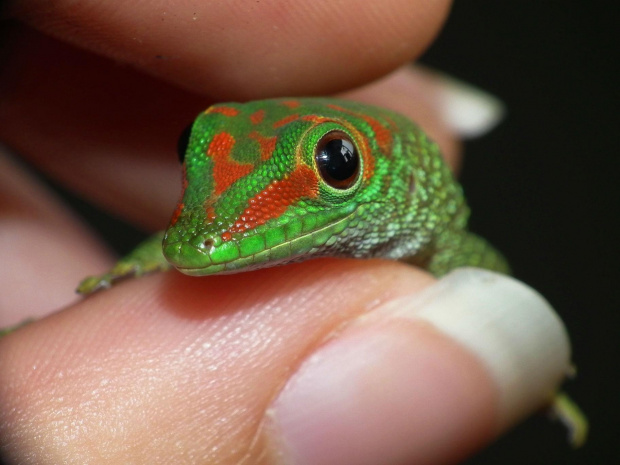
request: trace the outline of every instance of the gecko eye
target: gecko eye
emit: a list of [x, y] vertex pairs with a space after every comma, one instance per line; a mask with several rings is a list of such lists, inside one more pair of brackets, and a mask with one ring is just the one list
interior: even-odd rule
[[184, 161], [186, 152], [188, 147], [193, 123], [184, 129], [179, 137], [177, 144], [177, 151], [180, 163], [182, 164]]
[[347, 189], [354, 185], [358, 177], [360, 166], [360, 159], [356, 148], [351, 139], [346, 133], [339, 131], [331, 131], [321, 138], [316, 147], [315, 158], [320, 174], [324, 181], [330, 186], [337, 189]]

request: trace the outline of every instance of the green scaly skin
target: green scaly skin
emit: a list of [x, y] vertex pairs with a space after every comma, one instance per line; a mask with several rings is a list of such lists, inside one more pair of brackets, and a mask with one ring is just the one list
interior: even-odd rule
[[[196, 276], [245, 271], [323, 256], [403, 259], [440, 276], [459, 266], [476, 266], [500, 272], [509, 272], [505, 259], [486, 242], [466, 230], [469, 212], [460, 187], [443, 161], [437, 146], [411, 121], [391, 111], [351, 102], [331, 99], [277, 99], [240, 104], [230, 103], [213, 106], [197, 117], [193, 125], [184, 159], [184, 192], [168, 229], [147, 240], [104, 275], [86, 278], [79, 286], [78, 292], [88, 294], [110, 286], [119, 279], [174, 267], [183, 273]], [[324, 140], [334, 134], [342, 135], [354, 144], [359, 158], [358, 169], [343, 185], [334, 186], [318, 166], [316, 156]], [[574, 438], [585, 435], [585, 422], [575, 405], [559, 395], [554, 402], [556, 413], [576, 431]]]
[[[148, 240], [105, 275], [86, 279], [77, 291], [84, 294], [106, 287], [119, 278], [174, 267], [186, 274], [197, 275], [238, 272], [322, 256], [405, 259], [439, 276], [459, 266], [476, 266], [503, 272], [509, 271], [505, 261], [487, 242], [466, 231], [468, 212], [461, 189], [444, 163], [437, 147], [415, 124], [398, 114], [386, 110], [357, 103], [328, 99], [262, 100], [245, 104], [229, 103], [212, 107], [195, 119], [184, 161], [184, 193], [170, 226], [163, 236], [163, 255], [160, 234]], [[322, 137], [335, 131], [342, 131], [355, 143], [360, 159], [359, 175], [350, 188], [336, 189], [323, 179], [315, 161], [315, 148]]]

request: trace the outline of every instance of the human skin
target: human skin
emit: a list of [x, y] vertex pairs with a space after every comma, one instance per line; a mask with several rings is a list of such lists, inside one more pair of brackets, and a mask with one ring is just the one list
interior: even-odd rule
[[[498, 392], [487, 371], [476, 357], [428, 325], [414, 322], [396, 324], [390, 319], [359, 319], [390, 300], [417, 294], [436, 280], [422, 270], [387, 261], [320, 260], [235, 275], [195, 279], [172, 272], [129, 281], [84, 300], [75, 298], [73, 288], [84, 275], [102, 271], [115, 260], [56, 198], [6, 158], [1, 166], [3, 272], [0, 323], [7, 324], [62, 309], [0, 341], [0, 436], [8, 438], [4, 453], [25, 463], [272, 463], [291, 458], [279, 398], [281, 390], [310, 356], [335, 344], [375, 340], [387, 378], [408, 372], [425, 381], [412, 390], [409, 410], [398, 419], [385, 402], [369, 394], [362, 406], [374, 450], [399, 450], [394, 456], [381, 452], [387, 463], [441, 463], [462, 459], [498, 435]], [[179, 192], [179, 167], [173, 152], [178, 132], [212, 101], [342, 92], [341, 96], [390, 107], [414, 119], [437, 141], [451, 166], [456, 167], [459, 156], [458, 139], [443, 122], [435, 101], [437, 82], [433, 74], [405, 66], [431, 43], [448, 11], [448, 1], [390, 0], [368, 11], [346, 2], [258, 2], [205, 2], [168, 6], [166, 2], [61, 2], [21, 1], [8, 14], [20, 22], [3, 26], [12, 44], [0, 76], [0, 138], [33, 164], [69, 188], [142, 227], [160, 230], [168, 220]], [[350, 463], [365, 463], [368, 445], [348, 441]], [[333, 433], [346, 438], [355, 421], [346, 417]], [[393, 393], [404, 391], [414, 382], [405, 376]], [[384, 428], [386, 418], [391, 418], [393, 430]], [[405, 362], [400, 353], [412, 354]]]

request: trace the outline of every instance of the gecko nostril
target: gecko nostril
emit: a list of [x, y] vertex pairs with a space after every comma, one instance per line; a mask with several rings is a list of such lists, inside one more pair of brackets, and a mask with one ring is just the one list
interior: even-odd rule
[[213, 238], [207, 238], [203, 243], [204, 247], [210, 249], [214, 247], [214, 242]]

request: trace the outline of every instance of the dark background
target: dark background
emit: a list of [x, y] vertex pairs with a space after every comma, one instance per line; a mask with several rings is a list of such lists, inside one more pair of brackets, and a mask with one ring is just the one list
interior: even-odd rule
[[[588, 415], [591, 422], [590, 439], [584, 448], [574, 451], [567, 445], [565, 430], [558, 424], [551, 424], [544, 415], [535, 416], [466, 463], [472, 465], [495, 464], [620, 464], [620, 392], [618, 367], [620, 360], [620, 300], [618, 296], [620, 255], [618, 217], [620, 210], [618, 122], [618, 36], [619, 20], [602, 1], [534, 1], [506, 2], [488, 0], [457, 2], [442, 34], [421, 61], [487, 90], [505, 101], [508, 111], [505, 121], [489, 135], [466, 144], [466, 159], [461, 176], [472, 211], [472, 229], [491, 240], [508, 257], [516, 276], [540, 291], [560, 313], [571, 335], [579, 376], [564, 387]], [[130, 249], [142, 235], [73, 198], [72, 203], [121, 253]]]
[[507, 256], [517, 277], [533, 286], [549, 300], [564, 320], [573, 341], [573, 359], [579, 369], [577, 379], [564, 386], [587, 414], [591, 423], [591, 435], [585, 447], [574, 452], [566, 444], [562, 426], [549, 423], [544, 415], [530, 419], [467, 464], [620, 464], [620, 297], [620, 248], [619, 125], [619, 20], [602, 1], [530, 1], [508, 2], [490, 0], [457, 2], [444, 30], [421, 61], [489, 91], [505, 101], [508, 113], [502, 124], [486, 137], [466, 143], [466, 157], [461, 177], [473, 214], [471, 227], [498, 246]]

